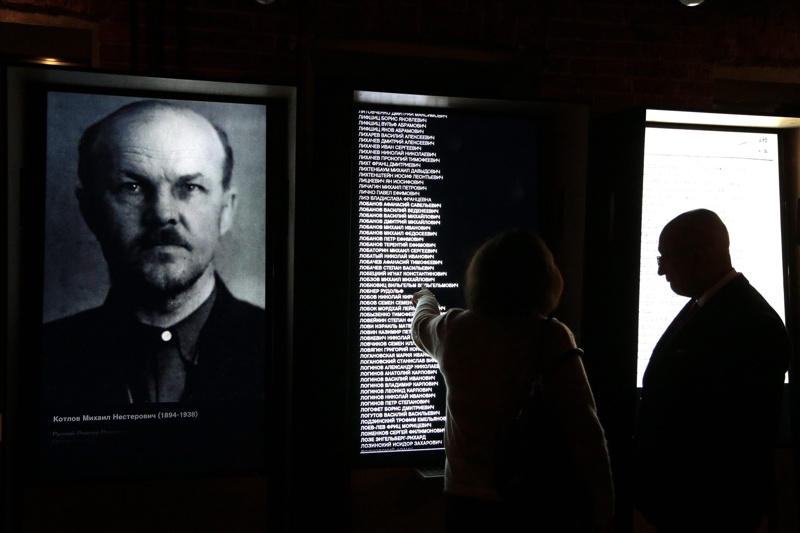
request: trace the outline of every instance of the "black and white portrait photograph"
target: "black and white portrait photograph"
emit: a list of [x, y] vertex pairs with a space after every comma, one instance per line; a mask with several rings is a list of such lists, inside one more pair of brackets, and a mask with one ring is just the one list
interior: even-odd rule
[[131, 98], [107, 95], [53, 92], [48, 95], [43, 299], [45, 396], [60, 405], [107, 405], [193, 401], [206, 402], [261, 399], [263, 391], [266, 220], [265, 211], [266, 107], [262, 105]]
[[[108, 270], [98, 242], [80, 214], [76, 192], [81, 184], [78, 172], [78, 150], [81, 137], [87, 128], [126, 105], [151, 101], [147, 99], [96, 94], [50, 92], [48, 97], [47, 176], [45, 263], [43, 323], [101, 304], [107, 292]], [[265, 299], [266, 179], [266, 106], [262, 105], [184, 100], [156, 100], [161, 102], [194, 111], [225, 133], [233, 153], [234, 162], [230, 179], [237, 192], [232, 228], [220, 241], [214, 262], [218, 271], [224, 275], [230, 289], [241, 299], [263, 307]]]
[[265, 428], [266, 362], [269, 339], [266, 306], [267, 280], [267, 108], [266, 104], [129, 97], [107, 94], [50, 91], [47, 96], [47, 112], [42, 295], [42, 406], [44, 469], [52, 476], [134, 475], [145, 471], [235, 470], [261, 464]]

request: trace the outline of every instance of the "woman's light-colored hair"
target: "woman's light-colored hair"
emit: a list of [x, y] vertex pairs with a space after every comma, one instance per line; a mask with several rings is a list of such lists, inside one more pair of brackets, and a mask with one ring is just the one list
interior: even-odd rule
[[487, 315], [497, 317], [525, 316], [536, 313], [548, 316], [558, 305], [563, 288], [563, 280], [549, 249], [542, 239], [533, 232], [521, 230], [508, 230], [486, 241], [473, 256], [466, 274], [466, 299], [469, 308]]

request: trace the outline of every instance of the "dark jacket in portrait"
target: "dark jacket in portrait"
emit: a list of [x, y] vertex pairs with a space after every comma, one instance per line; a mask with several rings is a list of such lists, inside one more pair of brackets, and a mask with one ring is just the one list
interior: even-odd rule
[[672, 334], [669, 328], [656, 346], [644, 376], [635, 440], [636, 450], [637, 506], [650, 521], [656, 523], [701, 519], [716, 524], [722, 519], [742, 523], [759, 520], [769, 505], [773, 467], [772, 449], [777, 437], [784, 377], [789, 364], [791, 349], [787, 332], [780, 318], [743, 275], [739, 275], [709, 299], [686, 324]]
[[131, 404], [131, 390], [141, 378], [146, 360], [161, 330], [140, 324], [123, 311], [112, 289], [104, 305], [46, 324], [43, 331], [42, 473], [53, 479], [93, 478], [162, 475], [170, 473], [257, 471], [263, 467], [267, 421], [265, 397], [265, 366], [270, 328], [264, 310], [233, 297], [221, 280], [217, 278], [214, 300], [196, 341], [197, 365], [186, 370], [184, 395], [178, 403], [152, 403], [142, 400], [141, 391]]
[[[44, 397], [49, 405], [61, 407], [93, 407], [114, 406], [131, 403], [127, 386], [141, 374], [144, 361], [162, 330], [138, 323], [121, 309], [110, 295], [104, 305], [46, 324], [43, 330]], [[185, 391], [181, 402], [212, 404], [220, 402], [263, 400], [267, 329], [266, 312], [262, 309], [234, 298], [221, 279], [217, 278], [215, 300], [197, 340], [198, 365], [187, 370]]]

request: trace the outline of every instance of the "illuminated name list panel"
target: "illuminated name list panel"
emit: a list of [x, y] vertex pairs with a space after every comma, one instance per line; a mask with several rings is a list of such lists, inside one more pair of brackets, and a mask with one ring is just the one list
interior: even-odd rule
[[536, 125], [531, 119], [447, 109], [364, 108], [357, 110], [355, 163], [357, 276], [358, 416], [359, 454], [427, 451], [442, 449], [445, 418], [445, 388], [436, 363], [412, 343], [409, 330], [413, 312], [410, 295], [424, 284], [434, 292], [443, 309], [464, 306], [461, 285], [470, 257], [483, 241], [500, 231], [512, 227], [536, 228]]
[[410, 303], [406, 288], [425, 285], [433, 290], [458, 288], [458, 283], [449, 280], [438, 253], [437, 239], [441, 218], [441, 204], [430, 198], [428, 184], [442, 179], [441, 162], [435, 150], [435, 136], [429, 133], [428, 122], [446, 119], [446, 115], [362, 110], [358, 114], [358, 255], [359, 289], [360, 404], [361, 421], [360, 446], [362, 452], [435, 448], [443, 447], [444, 414], [435, 401], [438, 384], [436, 363], [417, 349], [409, 339]]

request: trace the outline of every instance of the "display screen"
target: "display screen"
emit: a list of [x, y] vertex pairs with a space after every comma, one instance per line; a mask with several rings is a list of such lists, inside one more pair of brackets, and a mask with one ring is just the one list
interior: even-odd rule
[[[204, 473], [260, 472], [265, 466], [267, 375], [270, 325], [267, 315], [267, 123], [270, 118], [266, 101], [212, 101], [55, 90], [47, 92], [42, 261], [41, 344], [31, 343], [29, 351], [41, 350], [41, 383], [38, 452], [39, 475], [45, 480], [100, 479]], [[178, 305], [202, 279], [211, 280], [209, 296], [196, 312], [160, 325], [154, 318]], [[91, 125], [139, 104], [99, 132], [86, 156], [92, 170], [79, 179], [78, 148]], [[224, 176], [224, 139], [232, 152], [229, 183]]]
[[356, 108], [353, 168], [355, 189], [353, 225], [357, 328], [354, 337], [357, 348], [357, 431], [358, 453], [363, 455], [440, 450], [443, 446], [445, 391], [436, 363], [413, 344], [409, 335], [413, 311], [410, 295], [424, 285], [434, 292], [443, 310], [464, 306], [463, 291], [464, 274], [471, 256], [486, 239], [508, 228], [538, 229], [540, 155], [537, 150], [541, 130], [535, 118], [464, 109], [360, 105]]
[[657, 274], [658, 241], [661, 231], [668, 222], [681, 213], [694, 209], [707, 208], [717, 213], [728, 228], [732, 263], [736, 270], [745, 274], [751, 283], [765, 298], [785, 322], [785, 313], [779, 168], [779, 142], [777, 133], [763, 132], [653, 127], [647, 127], [645, 138], [641, 238], [637, 386], [642, 387], [642, 378], [653, 350], [661, 335], [686, 302], [686, 298], [674, 294], [665, 280]]

